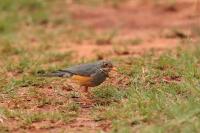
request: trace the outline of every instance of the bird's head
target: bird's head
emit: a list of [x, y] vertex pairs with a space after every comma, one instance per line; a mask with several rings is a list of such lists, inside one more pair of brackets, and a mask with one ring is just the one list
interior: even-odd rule
[[104, 61], [100, 61], [99, 64], [100, 68], [99, 66], [100, 70], [101, 70], [107, 74], [111, 71], [116, 71], [116, 68], [114, 67], [112, 62], [107, 60], [102, 60]]

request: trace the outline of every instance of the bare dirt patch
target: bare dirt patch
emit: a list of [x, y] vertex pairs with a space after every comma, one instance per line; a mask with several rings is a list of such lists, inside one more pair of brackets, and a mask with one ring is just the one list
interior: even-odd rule
[[[196, 5], [195, 1], [191, 1], [178, 1], [173, 4], [163, 2], [159, 3], [153, 2], [147, 2], [129, 1], [122, 4], [117, 8], [109, 6], [91, 7], [91, 6], [72, 4], [68, 6], [73, 18], [81, 22], [85, 25], [90, 27], [98, 33], [100, 33], [114, 29], [117, 29], [118, 33], [116, 37], [114, 37], [115, 43], [118, 40], [123, 40], [136, 39], [138, 38], [142, 40], [139, 45], [131, 45], [127, 46], [130, 53], [143, 53], [146, 49], [148, 50], [153, 48], [157, 49], [170, 48], [176, 47], [181, 39], [175, 32], [178, 30], [184, 35], [190, 37], [192, 36], [192, 30], [197, 26], [199, 21], [197, 13]], [[70, 48], [75, 51], [82, 57], [90, 58], [96, 56], [94, 51], [113, 53], [113, 44], [107, 44], [102, 46], [96, 45], [95, 41], [88, 41], [80, 45], [74, 45]], [[124, 45], [125, 44], [117, 43], [120, 45]], [[168, 30], [166, 33], [166, 29]]]

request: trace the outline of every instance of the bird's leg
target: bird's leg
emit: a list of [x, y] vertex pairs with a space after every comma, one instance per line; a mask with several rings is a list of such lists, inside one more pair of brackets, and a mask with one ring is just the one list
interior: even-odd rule
[[87, 105], [88, 107], [91, 106], [91, 105], [93, 102], [91, 98], [91, 93], [90, 95], [89, 88], [85, 86], [81, 88], [83, 90], [84, 94], [84, 96], [82, 100], [83, 102], [83, 106]]
[[86, 97], [90, 99], [91, 98], [91, 94], [89, 90], [89, 87], [85, 86], [83, 88], [83, 92], [84, 92]]
[[83, 90], [85, 93], [88, 93], [88, 88], [89, 87], [85, 86], [84, 85]]

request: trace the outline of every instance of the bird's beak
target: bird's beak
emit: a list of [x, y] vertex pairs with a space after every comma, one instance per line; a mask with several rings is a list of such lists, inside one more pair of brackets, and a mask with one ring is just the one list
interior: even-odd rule
[[118, 68], [114, 67], [110, 70], [115, 71], [117, 71], [117, 69]]

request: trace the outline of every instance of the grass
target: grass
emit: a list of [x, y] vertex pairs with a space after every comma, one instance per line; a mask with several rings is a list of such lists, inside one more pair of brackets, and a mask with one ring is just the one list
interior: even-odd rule
[[134, 45], [134, 46], [142, 44], [143, 40], [141, 38], [137, 37], [132, 39], [131, 39], [119, 42], [119, 44], [128, 45], [126, 44]]
[[96, 44], [100, 45], [107, 44], [111, 44], [114, 38], [117, 34], [117, 30], [115, 29], [109, 32], [103, 33], [100, 34], [102, 35], [95, 35], [97, 36], [96, 39]]
[[[121, 66], [118, 69], [119, 73], [127, 76], [131, 83], [123, 89], [117, 85], [104, 85], [97, 87], [92, 90], [92, 97], [95, 102], [95, 106], [92, 110], [94, 121], [111, 121], [111, 132], [130, 132], [134, 131], [143, 132], [189, 132], [187, 131], [199, 132], [199, 120], [200, 106], [199, 102], [200, 98], [199, 82], [200, 76], [199, 62], [200, 62], [199, 46], [190, 46], [190, 50], [184, 47], [180, 48], [172, 52], [168, 51], [158, 56], [150, 52], [143, 56], [131, 59], [127, 65]], [[46, 79], [32, 75], [28, 71], [32, 66], [33, 68], [32, 61], [27, 58], [22, 60], [11, 69], [6, 66], [7, 69], [3, 69], [2, 73], [12, 72], [17, 70], [21, 70], [16, 79], [14, 78], [1, 79], [2, 88], [1, 93], [3, 94], [1, 99], [4, 100], [8, 99], [15, 103], [17, 108], [1, 108], [1, 114], [7, 118], [12, 119], [17, 119], [22, 123], [21, 127], [27, 127], [34, 123], [44, 121], [56, 122], [59, 121], [66, 123], [77, 117], [81, 107], [77, 102], [68, 102], [66, 103], [62, 100], [44, 95], [44, 93], [39, 91], [50, 84], [50, 81]], [[30, 108], [31, 105], [35, 105], [37, 108], [54, 107], [59, 108], [59, 110], [51, 112], [26, 112], [26, 108]], [[25, 94], [34, 99], [32, 102], [25, 106], [19, 103], [25, 99], [20, 95], [20, 92], [23, 88], [29, 90], [27, 94]], [[80, 97], [78, 93], [74, 92], [70, 92], [65, 100]], [[62, 60], [52, 60], [52, 62], [61, 62], [64, 57], [68, 57], [68, 55], [55, 56], [57, 58]], [[2, 130], [7, 130], [7, 127], [3, 126]], [[3, 95], [10, 96], [5, 98]], [[21, 53], [17, 56], [21, 57]], [[50, 55], [54, 58], [53, 54]], [[125, 60], [121, 60], [122, 63]], [[21, 110], [18, 109], [20, 106]]]
[[[158, 58], [151, 54], [146, 56], [134, 59], [132, 63], [129, 67], [129, 73], [122, 68], [120, 70], [121, 73], [128, 74], [131, 81], [131, 85], [127, 89], [126, 95], [121, 102], [113, 102], [108, 106], [102, 106], [95, 109], [95, 119], [102, 120], [112, 120], [112, 132], [131, 132], [135, 131], [144, 132], [186, 132], [191, 131], [195, 132], [199, 132], [199, 112], [200, 114], [199, 106], [200, 108], [199, 99], [200, 101], [199, 92], [199, 70], [198, 64], [200, 59], [199, 56], [199, 47], [195, 47], [193, 50], [179, 49], [176, 54], [168, 52], [164, 53]], [[110, 99], [112, 99], [107, 93], [111, 92], [112, 96], [117, 93], [114, 91], [100, 91]], [[102, 97], [100, 92], [95, 95]], [[123, 94], [119, 90], [118, 91], [119, 94]], [[102, 88], [98, 90], [105, 89]], [[109, 86], [107, 89], [109, 90]]]
[[116, 87], [110, 85], [106, 86], [98, 87], [93, 90], [92, 89], [93, 96], [96, 101], [96, 104], [99, 105], [108, 105], [113, 102], [116, 102], [122, 99], [125, 95], [126, 94], [122, 91], [118, 91], [118, 89]]
[[61, 112], [57, 111], [51, 112], [33, 112], [35, 113], [24, 112], [20, 110], [10, 110], [3, 108], [0, 109], [1, 115], [3, 115], [8, 118], [11, 118], [22, 121], [22, 124], [25, 126], [30, 125], [35, 122], [46, 121], [56, 122], [57, 121], [61, 121], [65, 123], [69, 122], [69, 121], [73, 120], [72, 116], [73, 117], [77, 115], [76, 112]]
[[65, 110], [72, 111], [78, 111], [80, 109], [80, 105], [75, 102], [73, 102], [69, 103], [66, 107], [64, 107]]
[[112, 0], [108, 1], [104, 0], [89, 0], [85, 1], [79, 0], [75, 0], [74, 3], [79, 4], [83, 4], [89, 6], [87, 5], [92, 6], [96, 6], [105, 5], [109, 5], [115, 8], [116, 8], [123, 2], [119, 0]]
[[[18, 29], [17, 25], [20, 25], [24, 20], [33, 23], [40, 23], [44, 21], [46, 21], [47, 16], [47, 12], [45, 9], [45, 3], [39, 0], [36, 1], [32, 0], [29, 1], [23, 0], [13, 2], [12, 0], [7, 0], [3, 2], [2, 3], [0, 7], [1, 14], [0, 21], [0, 32], [1, 34], [10, 33], [17, 30]], [[30, 14], [27, 17], [26, 13]]]
[[[77, 99], [81, 99], [84, 94], [74, 90], [69, 90], [63, 83], [65, 79], [37, 77], [37, 73], [63, 68], [75, 63], [73, 51], [69, 51], [67, 45], [80, 44], [90, 41], [100, 45], [107, 44], [111, 45], [116, 44], [114, 47], [115, 54], [120, 55], [126, 55], [129, 50], [129, 45], [138, 45], [144, 41], [140, 38], [133, 38], [128, 40], [115, 42], [118, 35], [118, 30], [110, 30], [101, 34], [93, 31], [93, 30], [72, 18], [66, 7], [65, 1], [21, 0], [16, 1], [10, 0], [6, 0], [0, 4], [0, 68], [0, 101], [0, 117], [3, 121], [0, 125], [0, 132], [12, 132], [14, 131], [23, 132], [35, 131], [35, 125], [39, 124], [48, 123], [36, 130], [40, 131], [43, 130], [48, 132], [52, 129], [65, 128], [69, 126], [68, 124], [78, 117], [86, 117], [91, 116], [92, 121], [110, 125], [109, 132], [117, 133], [132, 132], [151, 133], [178, 132], [199, 132], [200, 126], [200, 91], [199, 87], [200, 71], [199, 67], [200, 59], [200, 50], [199, 43], [195, 46], [187, 46], [183, 45], [175, 50], [167, 51], [159, 56], [152, 51], [140, 57], [122, 58], [116, 58], [120, 61], [118, 72], [122, 75], [126, 76], [129, 83], [121, 87], [125, 82], [113, 84], [104, 84], [93, 89], [91, 97], [95, 106], [93, 108], [83, 109], [80, 103], [76, 102]], [[99, 5], [106, 4], [117, 8], [121, 1], [112, 0], [108, 2], [98, 0], [92, 1], [82, 1], [78, 0], [74, 3], [90, 5]], [[175, 37], [181, 35], [182, 31], [175, 31]], [[195, 33], [199, 34], [198, 28], [195, 28]], [[84, 114], [84, 109], [89, 112]], [[188, 45], [192, 42], [184, 42]], [[118, 77], [113, 80], [118, 80]], [[58, 88], [59, 90], [53, 89]]]

